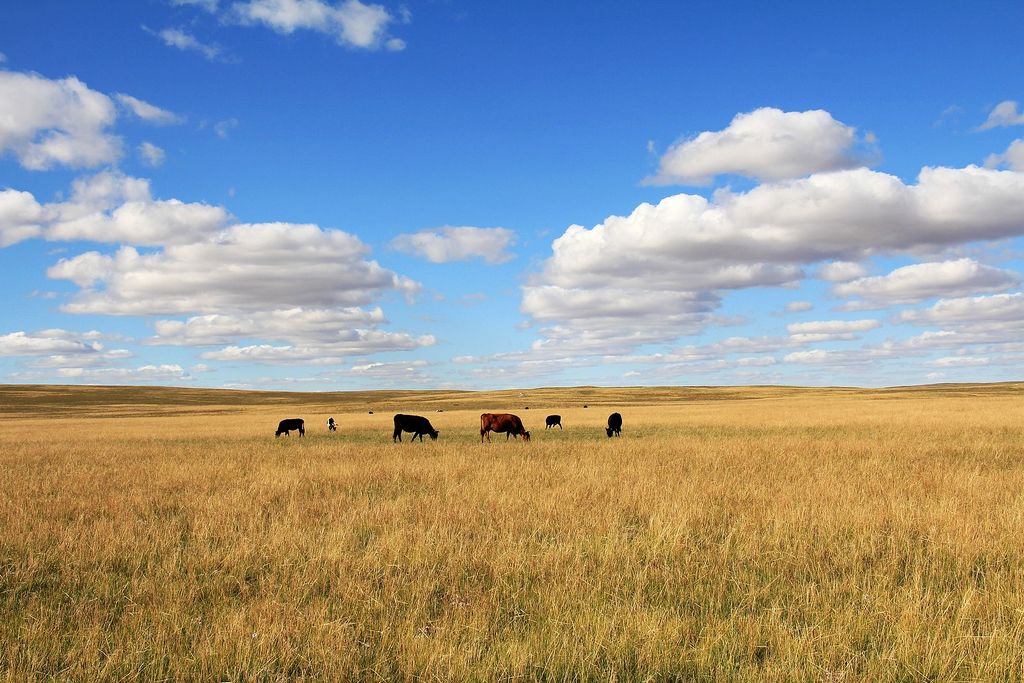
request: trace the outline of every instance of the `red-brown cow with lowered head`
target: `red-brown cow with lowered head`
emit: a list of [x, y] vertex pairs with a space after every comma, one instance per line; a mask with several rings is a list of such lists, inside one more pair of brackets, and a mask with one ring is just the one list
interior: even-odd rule
[[497, 414], [485, 413], [481, 415], [481, 426], [480, 431], [482, 443], [486, 434], [488, 441], [490, 441], [490, 431], [498, 433], [506, 432], [506, 442], [509, 436], [523, 436], [524, 441], [529, 441], [530, 437], [530, 432], [526, 431], [520, 418], [513, 414]]

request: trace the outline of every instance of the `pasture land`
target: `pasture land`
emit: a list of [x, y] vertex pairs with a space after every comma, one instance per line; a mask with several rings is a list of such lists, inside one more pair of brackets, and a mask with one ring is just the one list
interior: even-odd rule
[[[0, 387], [0, 680], [487, 680], [912, 681], [1024, 680], [1024, 384], [876, 390], [755, 388], [555, 389], [492, 392], [257, 393], [148, 388]], [[479, 444], [478, 415], [484, 411], [520, 414], [534, 439]], [[425, 415], [442, 432], [437, 442], [391, 444], [394, 412]], [[273, 439], [277, 420], [305, 417], [308, 436]], [[603, 422], [614, 409], [625, 417], [622, 438], [606, 439]], [[544, 431], [547, 413], [561, 413], [565, 430]], [[338, 419], [339, 433], [327, 433], [327, 416]]]

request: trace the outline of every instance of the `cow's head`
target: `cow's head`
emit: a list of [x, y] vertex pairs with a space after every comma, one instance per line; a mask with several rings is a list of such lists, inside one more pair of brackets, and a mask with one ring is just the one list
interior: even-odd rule
[[606, 428], [606, 432], [608, 437], [611, 438], [613, 435], [613, 429], [609, 427], [610, 428]]
[[530, 432], [528, 431], [523, 431], [522, 434], [524, 441], [529, 441], [530, 439]]
[[436, 431], [434, 431], [430, 433], [430, 438], [435, 441], [438, 437], [439, 433], [439, 431], [434, 430]]

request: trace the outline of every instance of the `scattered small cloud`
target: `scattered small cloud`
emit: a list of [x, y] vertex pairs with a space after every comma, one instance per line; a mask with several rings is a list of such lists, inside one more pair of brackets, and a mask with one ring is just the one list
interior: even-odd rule
[[163, 149], [147, 141], [140, 144], [137, 149], [139, 157], [144, 164], [154, 168], [162, 165], [166, 158], [166, 154]]
[[231, 56], [218, 43], [205, 43], [183, 29], [179, 28], [168, 28], [156, 31], [143, 26], [144, 30], [162, 40], [165, 45], [184, 51], [197, 52], [209, 61], [214, 62], [234, 62], [238, 60]]
[[230, 118], [216, 122], [213, 127], [216, 135], [225, 140], [233, 130], [238, 127], [239, 123], [238, 119], [234, 118]]
[[1006, 100], [996, 105], [989, 114], [985, 122], [980, 125], [977, 130], [983, 131], [998, 127], [1007, 127], [1011, 126], [1024, 125], [1024, 113], [1020, 112], [1018, 102], [1011, 100]]
[[183, 121], [182, 117], [133, 96], [117, 92], [114, 96], [123, 107], [131, 112], [137, 117], [149, 123], [161, 125], [166, 125], [179, 123]]
[[785, 304], [785, 311], [790, 313], [810, 311], [814, 308], [814, 304], [809, 301], [793, 301]]
[[434, 230], [425, 230], [414, 233], [397, 235], [389, 244], [390, 248], [412, 256], [422, 257], [433, 263], [446, 263], [480, 258], [490, 264], [501, 264], [513, 259], [515, 255], [505, 250], [515, 243], [515, 234], [512, 230], [498, 227], [494, 228], [460, 227], [445, 226]]

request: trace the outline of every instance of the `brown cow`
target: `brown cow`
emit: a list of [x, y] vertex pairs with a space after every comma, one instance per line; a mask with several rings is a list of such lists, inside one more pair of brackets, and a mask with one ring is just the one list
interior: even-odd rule
[[486, 434], [488, 442], [490, 440], [490, 431], [498, 433], [506, 432], [506, 442], [509, 436], [523, 436], [524, 441], [529, 441], [530, 437], [530, 432], [526, 431], [520, 418], [513, 414], [497, 414], [485, 413], [481, 415], [481, 426], [480, 431], [482, 443]]

